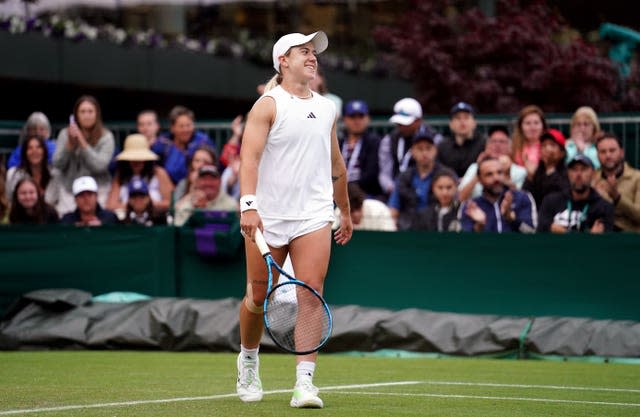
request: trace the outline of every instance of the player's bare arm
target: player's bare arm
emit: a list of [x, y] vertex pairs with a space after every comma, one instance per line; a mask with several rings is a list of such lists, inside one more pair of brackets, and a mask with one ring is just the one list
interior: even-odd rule
[[335, 202], [340, 211], [340, 226], [334, 234], [334, 238], [336, 242], [343, 245], [347, 243], [351, 238], [353, 228], [351, 219], [349, 201], [347, 187], [347, 172], [345, 163], [339, 148], [336, 130], [336, 123], [334, 122], [331, 134], [331, 152], [332, 166], [333, 196]]
[[[240, 168], [239, 172], [240, 186], [240, 196], [255, 195], [257, 185], [258, 169], [261, 157], [265, 147], [269, 130], [273, 122], [276, 110], [274, 101], [269, 97], [264, 97], [256, 102], [253, 107], [248, 116], [241, 147], [240, 154]], [[240, 222], [241, 230], [248, 236], [253, 239], [255, 229], [262, 226], [261, 220], [256, 210], [243, 211]]]

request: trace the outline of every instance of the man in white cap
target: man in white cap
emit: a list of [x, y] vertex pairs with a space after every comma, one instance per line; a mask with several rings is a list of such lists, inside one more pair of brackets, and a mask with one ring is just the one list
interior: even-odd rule
[[442, 140], [442, 136], [423, 122], [423, 115], [422, 108], [419, 102], [412, 98], [403, 98], [394, 105], [394, 115], [390, 118], [390, 122], [395, 124], [396, 128], [381, 140], [378, 157], [380, 169], [378, 179], [383, 192], [388, 196], [395, 189], [395, 181], [399, 173], [404, 172], [408, 166], [413, 163], [410, 150], [413, 138], [419, 135], [427, 135], [433, 137], [436, 145]]
[[74, 180], [72, 186], [72, 190], [77, 207], [75, 211], [65, 214], [61, 220], [61, 224], [80, 226], [100, 226], [104, 224], [118, 224], [118, 219], [114, 212], [103, 209], [99, 204], [97, 200], [98, 185], [94, 178], [89, 176], [82, 176]]

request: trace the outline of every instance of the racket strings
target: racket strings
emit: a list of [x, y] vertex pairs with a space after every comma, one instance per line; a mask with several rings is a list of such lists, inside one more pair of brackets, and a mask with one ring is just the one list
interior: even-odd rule
[[276, 343], [286, 350], [297, 353], [314, 351], [322, 345], [329, 336], [330, 328], [330, 316], [321, 298], [309, 288], [296, 282], [288, 282], [275, 287], [269, 295], [267, 302], [266, 317], [268, 330]]

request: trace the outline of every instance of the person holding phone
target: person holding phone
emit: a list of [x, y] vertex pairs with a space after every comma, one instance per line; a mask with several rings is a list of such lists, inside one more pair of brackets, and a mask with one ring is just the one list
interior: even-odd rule
[[58, 200], [55, 206], [59, 213], [63, 214], [75, 209], [75, 200], [72, 190], [72, 185], [75, 179], [84, 176], [90, 176], [94, 178], [98, 185], [97, 195], [99, 203], [104, 207], [111, 185], [111, 178], [108, 168], [114, 152], [115, 142], [112, 132], [105, 128], [102, 121], [101, 109], [97, 99], [92, 96], [84, 95], [77, 100], [73, 108], [68, 127], [62, 129], [58, 136], [56, 150], [53, 157], [53, 165], [59, 172], [59, 180]]

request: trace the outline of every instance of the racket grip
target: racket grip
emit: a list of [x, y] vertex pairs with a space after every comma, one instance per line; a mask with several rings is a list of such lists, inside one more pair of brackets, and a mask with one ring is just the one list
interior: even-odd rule
[[257, 228], [254, 236], [256, 245], [257, 245], [260, 251], [263, 256], [270, 254], [270, 250], [268, 246], [260, 229], [258, 228]]

